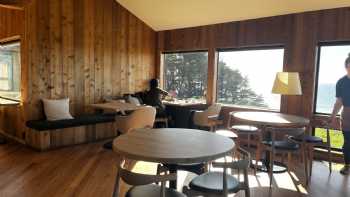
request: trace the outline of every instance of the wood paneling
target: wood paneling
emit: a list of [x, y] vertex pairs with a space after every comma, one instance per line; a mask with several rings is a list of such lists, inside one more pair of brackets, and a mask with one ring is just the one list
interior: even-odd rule
[[[24, 38], [24, 11], [22, 10], [5, 8], [0, 6], [0, 40], [12, 40], [12, 38], [20, 38], [22, 43]], [[8, 136], [15, 137], [23, 137], [22, 133], [24, 117], [23, 108], [20, 106], [10, 106], [8, 107], [0, 106], [0, 133], [5, 131]], [[20, 47], [22, 51], [25, 49], [23, 43]], [[22, 58], [21, 62], [23, 65], [24, 58]], [[22, 72], [24, 70], [22, 66]]]
[[[183, 29], [171, 30], [158, 32], [158, 55], [165, 51], [209, 50], [213, 57], [217, 48], [236, 48], [280, 45], [284, 46], [285, 50], [284, 70], [300, 72], [302, 82], [303, 96], [290, 96], [282, 98], [281, 112], [312, 117], [313, 111], [317, 49], [318, 43], [322, 41], [329, 41], [350, 40], [350, 7], [343, 8], [310, 12], [272, 17], [243, 21], [204, 26]], [[216, 80], [208, 80], [208, 90], [216, 86]], [[212, 72], [215, 65], [209, 65], [210, 79], [217, 74]], [[161, 68], [158, 60], [157, 74], [159, 75]], [[215, 90], [207, 93], [212, 94], [209, 98], [214, 98]], [[214, 60], [209, 63], [213, 64]], [[214, 99], [207, 99], [210, 101]]]
[[2, 7], [0, 7], [0, 40], [10, 37], [16, 36], [20, 36], [23, 34], [24, 28], [24, 14], [23, 10], [10, 9]]
[[[75, 115], [89, 112], [87, 104], [99, 102], [105, 97], [116, 96], [146, 89], [148, 80], [155, 76], [156, 32], [120, 5], [114, 0], [31, 0], [24, 9], [25, 17], [25, 24], [17, 23], [11, 19], [7, 24], [24, 26], [25, 38], [22, 42], [26, 47], [22, 54], [23, 61], [22, 68], [22, 105], [18, 107], [17, 113], [13, 112], [1, 115], [0, 122], [15, 126], [2, 127], [5, 132], [13, 134], [15, 133], [17, 137], [24, 138], [24, 133], [27, 128], [24, 125], [25, 120], [39, 119], [43, 117], [41, 98], [56, 98], [69, 97], [71, 113]], [[3, 109], [11, 112], [15, 109]]]

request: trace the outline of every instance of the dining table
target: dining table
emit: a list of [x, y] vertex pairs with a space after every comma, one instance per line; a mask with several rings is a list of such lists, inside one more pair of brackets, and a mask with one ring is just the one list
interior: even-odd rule
[[[118, 154], [125, 159], [140, 161], [152, 162], [173, 165], [182, 164], [205, 163], [225, 156], [231, 153], [235, 147], [235, 143], [229, 138], [206, 131], [191, 129], [169, 128], [164, 128], [160, 129], [138, 129], [116, 138], [113, 143], [113, 150]], [[176, 181], [170, 181], [170, 187], [175, 189], [177, 184]], [[176, 173], [176, 168], [170, 168], [169, 173]]]
[[101, 103], [89, 104], [89, 107], [91, 107], [97, 110], [107, 110], [116, 112], [120, 112], [123, 114], [125, 114], [126, 111], [133, 111], [138, 109], [142, 107], [141, 105], [137, 105], [130, 103], [118, 101], [111, 101], [109, 102]]
[[[234, 120], [240, 123], [254, 126], [259, 127], [261, 131], [265, 131], [265, 129], [269, 127], [278, 128], [289, 128], [304, 127], [309, 126], [310, 120], [304, 117], [288, 114], [277, 112], [250, 111], [238, 111], [233, 113], [232, 114]], [[266, 157], [261, 163], [263, 164], [258, 166], [258, 170], [267, 172], [269, 170], [268, 168], [270, 163], [269, 158], [269, 153], [270, 152], [266, 151]], [[279, 173], [284, 172], [288, 169], [286, 167], [283, 163], [275, 162], [274, 161], [273, 170], [274, 173]], [[270, 135], [267, 135], [267, 139], [271, 137]], [[255, 166], [258, 163], [257, 160]]]

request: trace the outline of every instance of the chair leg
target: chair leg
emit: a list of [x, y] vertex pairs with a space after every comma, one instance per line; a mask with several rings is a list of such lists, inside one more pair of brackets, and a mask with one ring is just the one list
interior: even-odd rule
[[329, 172], [332, 173], [332, 156], [331, 147], [329, 144], [328, 149], [328, 158], [329, 168]]
[[285, 163], [285, 154], [282, 153], [281, 156], [281, 163]]
[[309, 177], [313, 176], [312, 175], [313, 161], [313, 153], [314, 155], [313, 151], [314, 147], [312, 146], [313, 145], [309, 146], [309, 170], [310, 168], [309, 174], [310, 172]]
[[290, 172], [292, 159], [292, 154], [293, 153], [289, 152], [287, 154], [288, 159], [287, 164], [288, 172]]
[[306, 144], [301, 144], [301, 157], [302, 159], [300, 160], [303, 160], [304, 168], [304, 172], [306, 184], [307, 186], [309, 182], [308, 165], [308, 159], [306, 157]]
[[257, 168], [258, 164], [261, 158], [261, 148], [259, 143], [258, 143], [256, 148], [255, 159], [254, 173], [256, 176]]
[[270, 158], [269, 175], [270, 183], [270, 187], [272, 186], [273, 172], [274, 157], [274, 152], [272, 149], [270, 152]]
[[245, 197], [250, 197], [250, 192], [249, 188], [246, 188], [245, 191]]

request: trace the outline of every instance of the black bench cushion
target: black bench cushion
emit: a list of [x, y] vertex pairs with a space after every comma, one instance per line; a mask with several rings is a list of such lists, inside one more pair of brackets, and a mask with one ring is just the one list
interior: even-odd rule
[[38, 131], [43, 131], [47, 130], [60, 129], [66, 128], [75, 127], [86, 125], [90, 125], [100, 123], [113, 122], [115, 119], [115, 114], [111, 113], [112, 114], [94, 114], [84, 115], [76, 117], [73, 119], [69, 119], [53, 121], [43, 120], [31, 120], [26, 122], [26, 126], [32, 129], [34, 129]]

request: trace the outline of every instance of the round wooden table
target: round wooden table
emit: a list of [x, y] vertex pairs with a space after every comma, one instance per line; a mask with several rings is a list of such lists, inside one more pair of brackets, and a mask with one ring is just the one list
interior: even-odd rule
[[[166, 128], [162, 129], [139, 129], [116, 138], [113, 143], [113, 150], [125, 158], [135, 160], [171, 164], [187, 164], [207, 162], [223, 157], [231, 153], [235, 146], [234, 142], [230, 139], [207, 131], [188, 129], [183, 129]], [[172, 182], [171, 185], [176, 187], [176, 182]], [[174, 173], [174, 169], [170, 169], [171, 173]]]
[[[292, 115], [275, 112], [263, 112], [249, 111], [244, 112], [236, 112], [232, 113], [233, 118], [245, 124], [253, 125], [261, 128], [262, 130], [267, 127], [300, 127], [309, 126], [310, 120], [303, 117]], [[277, 162], [274, 163], [273, 172], [278, 173], [287, 171], [285, 165]], [[268, 167], [270, 162], [269, 159], [269, 154], [270, 153], [266, 152], [266, 159], [262, 161], [263, 165], [258, 167], [259, 170], [264, 171], [268, 171]]]
[[276, 127], [298, 127], [307, 126], [310, 122], [309, 120], [303, 117], [292, 115], [275, 112], [258, 112], [251, 111], [247, 112], [236, 112], [232, 114], [233, 117], [241, 122], [244, 122], [250, 125], [253, 125], [262, 127], [269, 127], [267, 126]]

